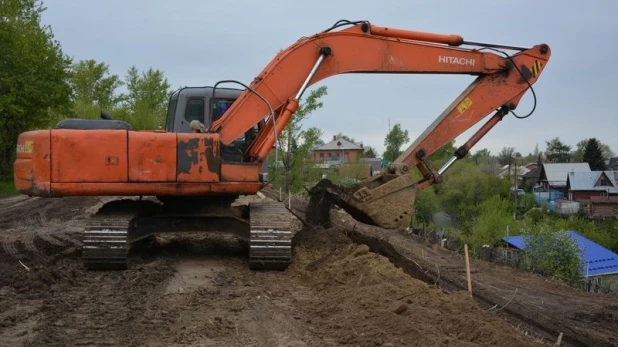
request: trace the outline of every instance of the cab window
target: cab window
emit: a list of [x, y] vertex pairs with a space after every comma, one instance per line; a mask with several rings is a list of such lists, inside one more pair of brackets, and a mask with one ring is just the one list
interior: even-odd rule
[[213, 102], [213, 105], [212, 122], [214, 122], [220, 118], [229, 108], [229, 107], [233, 104], [234, 100], [224, 99], [218, 99]]
[[175, 98], [170, 100], [168, 107], [167, 117], [166, 122], [166, 131], [169, 132], [173, 132], [175, 118], [175, 114], [178, 100], [179, 99]]
[[194, 121], [192, 120], [197, 120], [203, 123], [204, 121], [204, 98], [190, 98], [187, 102], [185, 113], [185, 119], [189, 122]]

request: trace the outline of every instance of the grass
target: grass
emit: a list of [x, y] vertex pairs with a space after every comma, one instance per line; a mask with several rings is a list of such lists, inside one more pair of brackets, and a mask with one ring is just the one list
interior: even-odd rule
[[16, 191], [13, 181], [11, 180], [1, 180], [0, 183], [0, 196], [5, 195], [6, 195], [17, 192]]

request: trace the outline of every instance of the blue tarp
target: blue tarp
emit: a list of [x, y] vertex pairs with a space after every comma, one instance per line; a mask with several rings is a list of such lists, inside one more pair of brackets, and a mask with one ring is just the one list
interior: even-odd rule
[[[618, 273], [618, 254], [617, 254], [598, 244], [586, 238], [574, 231], [567, 231], [568, 235], [576, 241], [582, 253], [583, 259], [582, 269], [584, 274], [590, 276], [606, 275], [614, 273]], [[508, 243], [512, 246], [521, 250], [525, 250], [525, 238], [522, 236], [513, 236], [511, 237], [503, 237], [502, 240]]]

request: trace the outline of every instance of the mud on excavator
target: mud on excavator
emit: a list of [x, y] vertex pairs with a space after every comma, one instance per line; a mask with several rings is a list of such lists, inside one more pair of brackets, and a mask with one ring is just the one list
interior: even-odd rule
[[[23, 194], [45, 197], [80, 196], [155, 196], [157, 201], [145, 199], [119, 210], [105, 206], [92, 217], [85, 231], [82, 257], [87, 268], [119, 269], [127, 267], [127, 251], [132, 243], [158, 232], [182, 230], [237, 232], [249, 241], [249, 264], [252, 269], [283, 269], [291, 263], [292, 235], [284, 217], [285, 207], [277, 202], [258, 202], [243, 206], [233, 206], [233, 201], [242, 195], [253, 195], [270, 182], [264, 171], [265, 161], [308, 87], [330, 76], [348, 73], [458, 74], [476, 76], [472, 82], [383, 173], [369, 178], [350, 188], [339, 187], [326, 180], [320, 181], [311, 193], [343, 208], [359, 221], [385, 228], [398, 228], [409, 221], [417, 192], [440, 181], [443, 174], [457, 160], [463, 158], [478, 141], [510, 112], [522, 119], [514, 111], [525, 93], [533, 86], [546, 66], [551, 54], [548, 44], [522, 47], [466, 41], [460, 35], [446, 35], [376, 26], [367, 21], [342, 20], [324, 31], [302, 38], [275, 56], [249, 85], [230, 80], [220, 81], [210, 87], [184, 88], [173, 93], [169, 100], [167, 119], [164, 130], [134, 131], [128, 123], [111, 119], [65, 119], [52, 129], [23, 132], [18, 138], [14, 180], [16, 188]], [[492, 113], [492, 115], [442, 168], [434, 169], [427, 157]], [[412, 169], [418, 170], [422, 179], [414, 180]], [[229, 83], [239, 84], [239, 89], [221, 87]], [[515, 51], [511, 56], [505, 50]]]

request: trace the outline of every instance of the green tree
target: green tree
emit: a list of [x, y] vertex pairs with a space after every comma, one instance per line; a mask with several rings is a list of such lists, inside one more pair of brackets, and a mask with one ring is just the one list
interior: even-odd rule
[[[584, 151], [590, 139], [586, 137], [586, 139], [579, 141], [576, 146], [576, 150], [572, 158], [576, 161], [586, 161], [583, 159]], [[598, 140], [597, 141], [598, 145], [601, 150], [603, 159], [608, 160], [614, 156], [614, 152], [612, 151], [610, 146]]]
[[430, 155], [430, 160], [432, 164], [437, 167], [441, 166], [443, 164], [451, 158], [454, 154], [456, 149], [455, 144], [455, 140], [451, 140], [443, 146]]
[[393, 162], [401, 153], [400, 147], [410, 141], [409, 137], [408, 130], [403, 130], [400, 124], [396, 123], [391, 130], [387, 135], [384, 142], [386, 149], [383, 156], [386, 160]]
[[606, 170], [607, 168], [599, 142], [596, 138], [592, 138], [588, 140], [583, 153], [583, 161], [588, 163], [592, 171]]
[[506, 199], [502, 198], [498, 195], [491, 195], [479, 202], [475, 215], [475, 219], [471, 225], [469, 233], [464, 233], [464, 238], [469, 245], [473, 254], [477, 254], [481, 249], [482, 246], [487, 244], [492, 245], [498, 240], [506, 234], [507, 225], [513, 233], [515, 230], [512, 215], [512, 204]]
[[303, 142], [297, 143], [290, 156], [290, 166], [292, 169], [288, 171], [289, 179], [289, 183], [290, 191], [295, 192], [303, 191], [302, 190], [306, 183], [319, 180], [321, 173], [320, 169], [315, 167], [314, 163], [310, 158], [311, 152], [315, 145], [317, 143], [321, 141], [322, 132], [319, 128], [313, 127], [306, 130], [301, 130], [299, 136]]
[[109, 75], [109, 66], [105, 63], [92, 59], [82, 60], [72, 66], [72, 74], [70, 82], [73, 91], [74, 115], [80, 118], [99, 118], [101, 111], [109, 112], [116, 107], [121, 98], [116, 92], [117, 88], [123, 85], [123, 83], [118, 75], [113, 74]]
[[353, 143], [356, 144], [356, 143], [355, 139], [340, 132], [335, 136], [337, 138], [341, 138]]
[[308, 117], [312, 112], [324, 106], [320, 99], [327, 94], [327, 86], [322, 86], [311, 91], [305, 101], [301, 104], [293, 115], [279, 138], [280, 143], [278, 147], [280, 160], [284, 163], [285, 174], [283, 188], [287, 191], [294, 187], [296, 193], [302, 185], [302, 182], [306, 182], [299, 172], [303, 172], [306, 162], [310, 160], [308, 150], [313, 148], [320, 138], [322, 134], [317, 128], [308, 129], [307, 131], [302, 131], [302, 121]]
[[491, 157], [491, 151], [486, 148], [484, 148], [477, 151], [473, 154], [471, 155], [471, 159], [478, 165], [479, 163], [484, 161]]
[[361, 156], [367, 158], [377, 158], [377, 153], [375, 149], [373, 147], [369, 146], [364, 146], [363, 149]]
[[157, 69], [150, 68], [142, 73], [133, 65], [127, 72], [125, 79], [126, 86], [128, 92], [121, 96], [129, 118], [127, 119], [135, 129], [154, 129], [160, 126], [164, 126], [165, 122], [167, 103], [170, 93], [170, 86], [163, 72]]
[[570, 162], [572, 158], [571, 157], [571, 146], [561, 142], [557, 136], [549, 141], [546, 141], [547, 148], [545, 153], [547, 158], [547, 162]]
[[508, 182], [494, 175], [488, 175], [482, 172], [478, 166], [471, 162], [460, 161], [454, 164], [443, 176], [443, 182], [435, 186], [435, 190], [438, 196], [441, 208], [453, 218], [455, 219], [463, 231], [469, 231], [475, 220], [478, 215], [478, 211], [479, 205], [490, 197], [496, 195], [503, 198], [510, 197]]
[[32, 0], [2, 0], [0, 6], [0, 91], [0, 176], [10, 177], [17, 138], [21, 132], [32, 129], [50, 127], [53, 120], [60, 114], [68, 114], [70, 107], [71, 89], [68, 82], [71, 59], [64, 54], [60, 44], [54, 37], [50, 27], [41, 23], [41, 15], [46, 9], [40, 1]]
[[434, 186], [430, 186], [417, 194], [414, 204], [415, 210], [414, 217], [416, 222], [421, 223], [431, 223], [433, 215], [439, 210], [439, 200], [436, 194]]
[[512, 147], [503, 147], [498, 155], [498, 159], [500, 164], [502, 165], [506, 165], [510, 164], [515, 156], [515, 149]]

